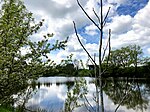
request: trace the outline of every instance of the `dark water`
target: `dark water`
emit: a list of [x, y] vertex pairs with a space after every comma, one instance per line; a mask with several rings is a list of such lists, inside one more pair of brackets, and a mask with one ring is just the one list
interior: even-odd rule
[[[120, 102], [121, 105], [117, 112], [150, 112], [150, 80], [142, 79], [136, 80], [138, 79], [126, 79], [128, 78], [122, 79], [117, 79], [111, 78], [109, 79], [104, 79], [103, 82], [103, 89], [104, 106], [105, 112], [114, 112], [114, 111]], [[35, 110], [42, 109], [48, 112], [60, 112], [63, 110], [64, 106], [65, 99], [67, 98], [67, 92], [72, 90], [74, 86], [74, 77], [42, 77], [38, 79], [37, 84], [32, 95], [26, 104], [26, 107], [30, 109]], [[88, 93], [86, 96], [93, 108], [95, 107], [95, 101], [93, 100], [95, 93], [95, 86], [93, 82], [94, 79], [88, 77], [84, 77], [87, 82]], [[83, 106], [84, 107], [77, 108], [76, 107], [75, 112], [85, 112], [88, 110]], [[85, 100], [80, 98], [79, 103], [83, 104]]]

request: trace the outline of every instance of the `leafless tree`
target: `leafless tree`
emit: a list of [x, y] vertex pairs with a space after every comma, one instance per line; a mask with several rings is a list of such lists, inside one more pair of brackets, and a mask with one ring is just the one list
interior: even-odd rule
[[[92, 110], [88, 109], [88, 106], [91, 107], [93, 111], [98, 112], [104, 112], [104, 108], [103, 93], [103, 86], [102, 81], [103, 83], [102, 77], [108, 69], [111, 66], [108, 66], [109, 56], [110, 58], [111, 44], [110, 42], [111, 38], [111, 29], [108, 30], [108, 40], [104, 48], [103, 47], [103, 30], [107, 22], [107, 19], [110, 11], [110, 7], [109, 7], [107, 12], [105, 16], [104, 17], [103, 10], [103, 0], [100, 0], [100, 14], [98, 14], [93, 7], [93, 12], [95, 16], [97, 19], [97, 21], [96, 21], [89, 16], [89, 15], [80, 3], [79, 0], [76, 0], [78, 5], [84, 13], [89, 20], [96, 26], [100, 33], [99, 38], [99, 53], [98, 58], [99, 56], [99, 61], [98, 66], [95, 60], [95, 56], [94, 54], [94, 59], [82, 43], [78, 35], [76, 24], [74, 21], [73, 21], [75, 33], [78, 40], [80, 44], [84, 50], [87, 54], [89, 58], [94, 65], [95, 77], [95, 83], [96, 93], [97, 94], [93, 95], [93, 100], [95, 101], [96, 105], [96, 109], [92, 108], [92, 105], [90, 103], [86, 97], [85, 95], [84, 97], [87, 104], [85, 103], [84, 102], [85, 106], [89, 112]], [[120, 102], [114, 111], [117, 112], [117, 111], [126, 97], [129, 95], [130, 91], [130, 89], [128, 89], [125, 95]], [[102, 69], [102, 64], [106, 55], [106, 51], [108, 50], [107, 60], [106, 61], [107, 65], [105, 69]]]
[[[76, 33], [76, 36], [80, 44], [84, 50], [87, 54], [91, 61], [94, 63], [95, 67], [95, 82], [96, 90], [96, 94], [94, 98], [94, 100], [96, 103], [96, 112], [100, 112], [100, 103], [101, 105], [101, 111], [104, 112], [103, 94], [103, 92], [102, 87], [103, 89], [102, 80], [102, 75], [104, 74], [105, 70], [102, 71], [102, 63], [104, 59], [106, 52], [107, 48], [109, 52], [108, 55], [110, 55], [110, 48], [111, 50], [110, 41], [110, 37], [111, 31], [109, 28], [109, 34], [108, 41], [103, 53], [102, 52], [103, 48], [102, 50], [103, 42], [103, 29], [106, 23], [107, 18], [110, 10], [110, 6], [105, 16], [103, 18], [103, 2], [104, 1], [100, 0], [100, 15], [98, 15], [96, 11], [95, 11], [93, 7], [93, 12], [95, 15], [98, 21], [99, 22], [93, 21], [95, 20], [91, 18], [83, 7], [80, 3], [79, 0], [77, 0], [78, 5], [84, 13], [89, 20], [96, 26], [100, 33], [99, 46], [99, 64], [97, 65], [95, 61], [96, 60], [92, 58], [91, 54], [90, 54], [82, 43], [78, 35], [77, 28], [75, 22], [73, 21], [75, 33]], [[89, 102], [88, 103], [90, 106]], [[98, 68], [98, 72], [97, 70]]]

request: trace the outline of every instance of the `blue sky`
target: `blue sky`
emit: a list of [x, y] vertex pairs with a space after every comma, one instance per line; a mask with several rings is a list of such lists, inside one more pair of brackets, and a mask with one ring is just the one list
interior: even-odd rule
[[[56, 39], [63, 40], [68, 36], [70, 37], [67, 44], [68, 46], [65, 51], [53, 51], [48, 57], [54, 60], [58, 63], [65, 57], [72, 53], [74, 59], [82, 59], [85, 63], [88, 58], [86, 54], [83, 50], [76, 38], [74, 30], [72, 21], [75, 21], [78, 31], [81, 40], [85, 46], [91, 54], [98, 53], [99, 41], [99, 33], [95, 26], [90, 22], [81, 10], [77, 4], [76, 0], [60, 0], [62, 1], [54, 0], [23, 0], [29, 11], [33, 12], [34, 16], [37, 21], [40, 21], [41, 19], [45, 19], [44, 25], [38, 34], [34, 35], [31, 39], [36, 40], [42, 39], [42, 35], [49, 33], [54, 33], [54, 37], [50, 41], [52, 44]], [[109, 20], [104, 29], [103, 46], [107, 41], [108, 33], [108, 29], [112, 29], [111, 43], [112, 49], [116, 49], [130, 44], [135, 44], [140, 45], [144, 52], [145, 57], [150, 55], [150, 21], [149, 23], [150, 15], [150, 4], [149, 0], [104, 0], [103, 11], [104, 9], [104, 16], [110, 6], [111, 8], [108, 18]], [[97, 20], [92, 10], [94, 8], [98, 15], [100, 12], [100, 8], [98, 4], [99, 0], [79, 0], [91, 18], [93, 18], [97, 23]]]
[[140, 9], [144, 8], [147, 3], [148, 3], [148, 0], [128, 0], [125, 4], [121, 4], [117, 9], [118, 16], [119, 15], [129, 15], [133, 17], [135, 16]]

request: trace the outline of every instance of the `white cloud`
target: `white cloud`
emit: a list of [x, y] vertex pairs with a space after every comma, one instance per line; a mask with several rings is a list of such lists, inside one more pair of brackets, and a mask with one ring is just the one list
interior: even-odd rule
[[[73, 25], [72, 21], [75, 21], [77, 25], [78, 28], [80, 28], [84, 25], [85, 25], [89, 22], [85, 15], [83, 14], [81, 10], [77, 4], [76, 0], [68, 1], [70, 0], [61, 0], [61, 2], [59, 2], [55, 0], [47, 0], [43, 1], [39, 0], [33, 1], [24, 0], [25, 4], [26, 4], [28, 9], [33, 12], [34, 15], [36, 19], [40, 20], [44, 18], [47, 22], [46, 21], [47, 28], [50, 33], [54, 33], [55, 34], [55, 38], [60, 39], [64, 39], [64, 37], [68, 36], [74, 32]], [[82, 0], [81, 2], [82, 6], [85, 6], [87, 2], [86, 0]]]
[[150, 48], [147, 49], [147, 54], [150, 55]]
[[[77, 59], [83, 59], [81, 60], [85, 61], [89, 58], [88, 57], [86, 53], [81, 46], [78, 41], [75, 35], [76, 34], [72, 35], [72, 37], [68, 43], [68, 45], [66, 51], [70, 53], [74, 54], [74, 58]], [[98, 45], [94, 43], [93, 44], [89, 43], [86, 43], [86, 40], [81, 36], [79, 36], [83, 44], [88, 51], [91, 55], [95, 55], [93, 54], [98, 52]]]
[[[27, 8], [33, 12], [35, 17], [39, 20], [43, 18], [45, 19], [45, 25], [43, 29], [43, 33], [42, 31], [38, 34], [36, 34], [36, 37], [41, 38], [41, 36], [45, 33], [49, 32], [50, 33], [54, 33], [54, 39], [64, 40], [67, 36], [70, 36], [69, 43], [68, 41], [68, 46], [65, 51], [61, 51], [57, 53], [50, 57], [57, 58], [57, 61], [62, 59], [66, 56], [72, 53], [74, 54], [74, 58], [81, 58], [86, 59], [87, 55], [83, 50], [79, 43], [78, 42], [76, 37], [74, 33], [73, 25], [72, 21], [75, 21], [76, 25], [78, 29], [85, 28], [85, 33], [91, 36], [93, 36], [97, 34], [96, 29], [81, 10], [79, 6], [77, 4], [76, 0], [60, 0], [62, 1], [54, 0], [47, 0], [43, 1], [39, 0], [31, 0], [33, 1], [24, 0], [24, 1], [27, 6]], [[112, 21], [108, 24], [106, 26], [104, 30], [104, 36], [107, 37], [107, 35], [108, 29], [112, 29], [112, 34], [111, 40], [112, 48], [116, 48], [129, 44], [136, 44], [141, 45], [144, 49], [146, 52], [149, 47], [150, 41], [150, 21], [149, 23], [150, 14], [149, 16], [150, 10], [150, 2], [133, 17], [129, 15], [120, 15], [122, 16], [117, 15], [116, 11], [118, 6], [122, 4], [126, 3], [125, 0], [107, 0], [107, 3], [104, 3], [103, 9], [104, 13], [105, 16], [109, 7], [111, 7], [109, 17]], [[96, 0], [80, 0], [81, 3], [87, 12], [90, 16], [92, 18], [97, 21], [97, 19], [94, 14], [92, 10], [95, 9], [95, 10], [98, 14], [100, 13], [100, 9], [99, 5], [94, 1]], [[87, 40], [80, 36], [80, 37], [82, 41], [89, 51], [92, 54], [98, 50], [98, 46], [97, 44], [93, 44], [87, 43]], [[104, 42], [106, 42], [106, 38], [105, 37]], [[97, 0], [98, 3], [99, 0]]]
[[128, 15], [127, 16], [123, 15], [119, 16], [117, 16], [112, 18], [112, 23], [108, 26], [112, 31], [112, 33], [119, 34], [125, 33], [130, 30], [131, 30], [132, 21], [133, 21], [132, 17]]
[[[62, 61], [60, 60], [67, 59], [65, 58], [71, 54], [73, 54], [73, 61], [74, 59], [81, 60], [84, 62], [85, 65], [88, 59], [87, 53], [84, 51], [77, 39], [76, 35], [74, 34], [72, 35], [71, 35], [67, 44], [67, 46], [65, 50], [62, 50], [58, 52], [58, 53], [54, 55], [50, 55], [49, 57], [54, 60], [55, 60], [56, 63], [60, 63]], [[94, 54], [94, 53], [98, 53], [98, 44], [92, 43], [94, 44], [88, 43], [86, 43], [86, 41], [83, 37], [79, 35], [81, 41], [85, 47], [91, 55], [93, 58]], [[97, 57], [96, 60], [97, 61], [98, 61]]]
[[86, 27], [85, 28], [85, 33], [89, 35], [93, 36], [99, 33], [96, 31], [97, 29], [95, 25], [91, 25]]
[[117, 48], [125, 45], [134, 44], [140, 45], [143, 49], [145, 52], [147, 47], [148, 48], [149, 48], [150, 42], [150, 23], [148, 19], [150, 18], [149, 16], [150, 10], [150, 1], [143, 9], [139, 10], [135, 16], [133, 17], [132, 17], [128, 15], [124, 15], [118, 16], [118, 15], [112, 18], [112, 22], [107, 25], [109, 26], [106, 27], [105, 31], [107, 31], [106, 29], [111, 28], [112, 30], [112, 37], [111, 39], [112, 47]]
[[125, 3], [125, 0], [107, 0], [108, 3], [114, 3], [121, 4]]

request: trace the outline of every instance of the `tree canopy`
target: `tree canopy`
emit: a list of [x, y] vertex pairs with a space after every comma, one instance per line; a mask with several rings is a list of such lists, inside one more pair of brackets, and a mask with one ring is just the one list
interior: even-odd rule
[[[54, 36], [50, 34], [46, 34], [45, 39], [41, 40], [42, 41], [35, 42], [31, 41], [32, 36], [31, 35], [35, 34], [41, 27], [44, 21], [45, 20], [43, 20], [36, 24], [33, 17], [32, 18], [32, 13], [27, 10], [25, 6], [21, 0], [4, 0], [2, 3], [1, 11], [0, 16], [0, 91], [0, 104], [4, 104], [9, 102], [13, 102], [14, 101], [9, 99], [14, 99], [12, 95], [17, 93], [27, 86], [27, 82], [32, 79], [34, 79], [38, 77], [43, 74], [52, 67], [53, 63], [54, 64], [52, 60], [48, 58], [47, 54], [51, 52], [53, 50], [60, 49], [64, 49], [66, 45], [67, 39], [65, 41], [61, 41], [61, 42], [57, 41], [56, 43], [52, 44], [48, 42], [49, 37]], [[22, 54], [22, 48], [29, 49], [29, 51], [24, 54]], [[44, 57], [46, 61], [41, 60], [43, 59]]]
[[[122, 47], [119, 49], [114, 50], [110, 51], [110, 56], [108, 61], [109, 61], [108, 63], [112, 65], [114, 65], [120, 67], [124, 67], [135, 66], [133, 67], [137, 66], [138, 63], [139, 65], [141, 58], [142, 52], [142, 48], [141, 50], [140, 46], [134, 45], [127, 45], [129, 46]], [[107, 61], [108, 57], [106, 57], [106, 59]]]

